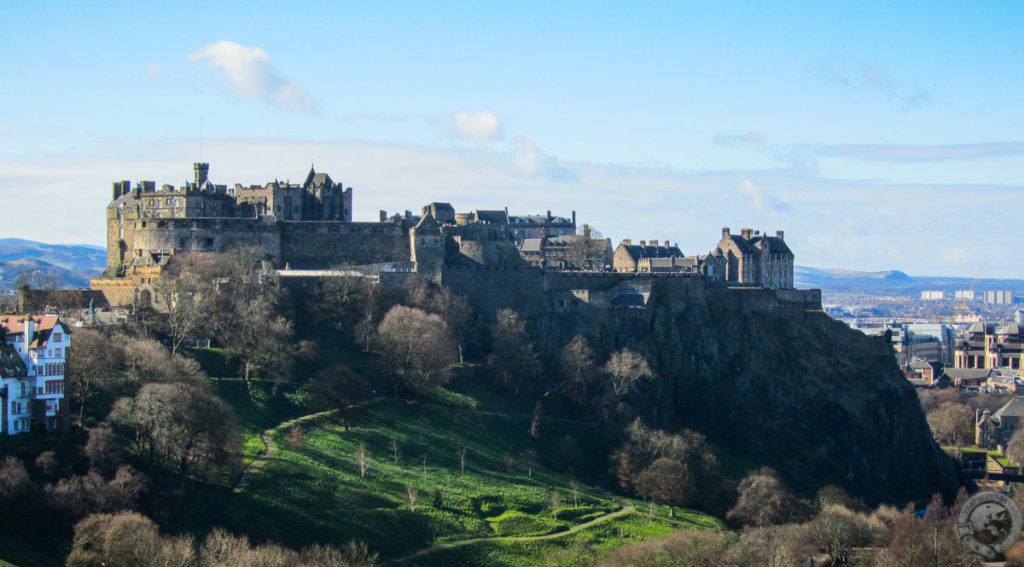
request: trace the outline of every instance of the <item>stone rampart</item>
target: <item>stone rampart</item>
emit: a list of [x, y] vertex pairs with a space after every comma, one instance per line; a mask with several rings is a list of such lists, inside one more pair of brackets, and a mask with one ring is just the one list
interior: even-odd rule
[[287, 221], [276, 223], [280, 233], [280, 259], [295, 268], [322, 268], [347, 264], [355, 265], [388, 262], [407, 262], [410, 257], [409, 235], [407, 227], [400, 223], [386, 222], [342, 222]]

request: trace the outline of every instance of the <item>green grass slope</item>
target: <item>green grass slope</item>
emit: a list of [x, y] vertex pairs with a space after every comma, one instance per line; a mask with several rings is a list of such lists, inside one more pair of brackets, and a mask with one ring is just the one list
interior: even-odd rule
[[[325, 421], [305, 425], [301, 443], [294, 443], [288, 430], [274, 433], [279, 452], [254, 475], [245, 491], [232, 497], [226, 522], [233, 529], [298, 548], [315, 543], [342, 543], [353, 537], [364, 540], [384, 558], [403, 565], [462, 564], [527, 565], [553, 553], [566, 555], [565, 564], [581, 564], [589, 556], [599, 557], [618, 544], [666, 534], [679, 525], [702, 526], [720, 525], [717, 519], [686, 511], [678, 521], [667, 520], [667, 511], [659, 508], [650, 516], [645, 505], [576, 533], [568, 533], [574, 527], [623, 509], [623, 503], [593, 487], [595, 471], [605, 471], [604, 453], [591, 424], [566, 420], [543, 420], [537, 441], [528, 436], [530, 416], [493, 407], [474, 407], [476, 400], [451, 393], [423, 403], [378, 398], [347, 433], [340, 425]], [[362, 444], [373, 460], [365, 477], [360, 475], [355, 453]], [[565, 458], [572, 457], [574, 470], [591, 472], [573, 479], [565, 469]], [[579, 448], [578, 454], [564, 455], [567, 437]], [[409, 487], [419, 493], [415, 511], [409, 506]], [[443, 546], [478, 537], [486, 540], [468, 545]], [[460, 450], [466, 448], [465, 473], [460, 472]], [[412, 556], [422, 549], [437, 545], [438, 550]], [[396, 464], [393, 441], [400, 448]]]

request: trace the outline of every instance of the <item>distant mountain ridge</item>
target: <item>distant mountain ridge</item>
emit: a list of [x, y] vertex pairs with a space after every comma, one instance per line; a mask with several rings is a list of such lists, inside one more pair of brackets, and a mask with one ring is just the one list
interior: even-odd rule
[[[974, 282], [973, 278], [922, 276], [910, 276], [898, 270], [871, 272], [840, 269], [821, 269], [804, 266], [795, 266], [794, 271], [795, 286], [800, 289], [817, 288], [826, 293], [855, 293], [915, 295], [924, 290], [956, 291], [970, 289]], [[983, 278], [978, 280], [976, 291], [995, 290], [1010, 290], [1017, 294], [1024, 294], [1024, 280]]]
[[17, 238], [0, 239], [0, 290], [9, 291], [16, 288], [20, 278], [29, 278], [34, 287], [53, 285], [60, 288], [80, 288], [89, 286], [89, 279], [100, 276], [106, 264], [106, 251], [103, 247], [91, 245], [77, 245], [49, 244]]

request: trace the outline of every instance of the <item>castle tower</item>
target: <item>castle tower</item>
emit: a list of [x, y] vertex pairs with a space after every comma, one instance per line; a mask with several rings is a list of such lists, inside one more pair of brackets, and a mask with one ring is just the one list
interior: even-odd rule
[[208, 179], [209, 163], [202, 163], [196, 162], [194, 165], [194, 177], [195, 185], [198, 187], [202, 186]]
[[418, 224], [410, 230], [410, 239], [411, 261], [415, 262], [415, 272], [428, 279], [440, 283], [441, 271], [443, 267], [445, 258], [445, 237], [440, 230], [440, 226], [429, 212], [422, 217]]

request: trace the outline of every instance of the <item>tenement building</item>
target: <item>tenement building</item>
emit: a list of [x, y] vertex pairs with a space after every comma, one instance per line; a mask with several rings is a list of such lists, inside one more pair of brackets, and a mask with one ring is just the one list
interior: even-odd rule
[[50, 431], [63, 429], [66, 424], [66, 407], [64, 402], [66, 361], [70, 340], [69, 328], [61, 321], [59, 315], [0, 315], [0, 333], [4, 339], [0, 343], [0, 398], [2, 405], [2, 434], [11, 435], [41, 428]]

